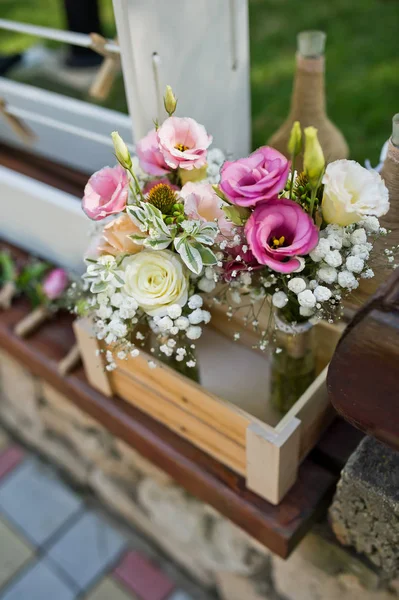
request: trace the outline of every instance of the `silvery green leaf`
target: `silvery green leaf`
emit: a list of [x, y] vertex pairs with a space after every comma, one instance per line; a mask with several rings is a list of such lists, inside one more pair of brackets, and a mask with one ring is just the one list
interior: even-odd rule
[[123, 277], [122, 277], [116, 272], [113, 273], [116, 280], [120, 285], [124, 285], [125, 282], [124, 281]]
[[201, 256], [202, 261], [204, 266], [209, 266], [217, 264], [217, 259], [215, 255], [211, 249], [205, 247], [200, 244], [195, 244], [195, 248], [197, 249]]
[[144, 245], [145, 247], [149, 247], [153, 249], [160, 250], [166, 249], [170, 244], [172, 240], [169, 238], [164, 237], [160, 237], [155, 239], [149, 238], [148, 238], [144, 241]]
[[143, 245], [144, 244], [146, 239], [147, 239], [147, 236], [141, 236], [138, 234], [132, 234], [128, 236], [132, 241], [139, 245]]
[[171, 237], [170, 231], [168, 227], [164, 222], [162, 217], [160, 218], [156, 216], [155, 216], [153, 220], [153, 223], [155, 227], [157, 227], [158, 230], [162, 231], [163, 234], [168, 237]]
[[210, 236], [206, 235], [199, 234], [194, 237], [195, 241], [206, 245], [213, 245], [214, 243], [214, 238]]
[[186, 265], [191, 271], [197, 275], [198, 275], [202, 272], [203, 264], [200, 252], [192, 245], [185, 239], [179, 246], [178, 253], [180, 254], [181, 258]]
[[147, 226], [147, 219], [145, 215], [143, 210], [136, 206], [130, 206], [128, 207], [127, 208], [127, 212], [132, 221], [139, 227], [143, 225]]
[[90, 290], [93, 293], [100, 293], [104, 291], [108, 288], [108, 284], [105, 282], [102, 281], [98, 282], [92, 283]]

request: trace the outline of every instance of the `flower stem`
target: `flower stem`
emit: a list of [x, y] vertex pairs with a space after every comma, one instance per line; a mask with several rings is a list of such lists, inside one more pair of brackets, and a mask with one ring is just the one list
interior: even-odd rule
[[296, 155], [295, 152], [293, 152], [291, 158], [291, 177], [289, 195], [289, 199], [292, 199], [293, 187], [294, 180], [295, 166], [295, 159]]
[[132, 167], [131, 167], [128, 169], [133, 178], [135, 185], [135, 196], [137, 201], [138, 199], [139, 196], [142, 202], [146, 201], [145, 200], [142, 192], [136, 175]]
[[317, 193], [317, 188], [312, 188], [311, 193], [310, 208], [309, 213], [312, 218], [313, 218], [314, 206]]

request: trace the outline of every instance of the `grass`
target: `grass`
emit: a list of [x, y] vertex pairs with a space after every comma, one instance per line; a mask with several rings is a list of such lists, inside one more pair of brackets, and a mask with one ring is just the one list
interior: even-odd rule
[[[399, 4], [396, 0], [332, 0], [328, 2], [310, 0], [249, 0], [250, 14], [251, 80], [254, 147], [265, 143], [271, 134], [277, 129], [288, 113], [294, 69], [294, 57], [296, 46], [296, 33], [304, 29], [324, 29], [327, 33], [327, 63], [326, 76], [328, 111], [331, 118], [344, 133], [350, 146], [352, 158], [363, 162], [365, 158], [377, 161], [382, 144], [390, 134], [392, 115], [399, 111], [399, 63], [398, 40]], [[0, 0], [0, 17], [54, 27], [65, 27], [61, 0]], [[0, 38], [0, 53], [22, 51], [32, 44], [32, 37], [1, 31]], [[99, 0], [106, 35], [112, 37], [115, 33], [111, 0]], [[105, 105], [119, 110], [126, 110], [122, 81], [118, 81]], [[34, 84], [69, 94], [70, 90], [35, 78]]]

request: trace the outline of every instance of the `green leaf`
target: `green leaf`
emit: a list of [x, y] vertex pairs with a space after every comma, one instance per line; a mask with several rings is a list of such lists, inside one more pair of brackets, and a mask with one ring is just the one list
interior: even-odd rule
[[217, 196], [223, 200], [225, 202], [229, 204], [229, 201], [225, 195], [220, 188], [218, 184], [213, 184], [212, 187]]
[[214, 243], [214, 237], [199, 234], [194, 237], [195, 241], [206, 245], [213, 245]]
[[128, 236], [132, 241], [139, 245], [143, 245], [147, 239], [147, 236], [144, 235], [142, 236], [138, 234], [132, 234]]
[[13, 281], [16, 275], [16, 271], [13, 260], [8, 252], [0, 252], [0, 281], [3, 282]]
[[197, 244], [196, 242], [195, 247], [197, 249], [201, 256], [202, 261], [204, 266], [211, 266], [217, 264], [217, 259], [215, 255], [211, 249], [205, 247], [198, 243]]
[[101, 281], [92, 284], [90, 290], [93, 293], [100, 293], [106, 290], [108, 286], [109, 285], [105, 282]]
[[176, 249], [180, 255], [182, 260], [191, 271], [197, 275], [201, 273], [203, 266], [203, 264], [200, 252], [191, 244], [187, 240], [183, 240]]
[[251, 214], [249, 209], [245, 208], [246, 207], [228, 205], [221, 208], [226, 215], [235, 225], [242, 226], [245, 224]]

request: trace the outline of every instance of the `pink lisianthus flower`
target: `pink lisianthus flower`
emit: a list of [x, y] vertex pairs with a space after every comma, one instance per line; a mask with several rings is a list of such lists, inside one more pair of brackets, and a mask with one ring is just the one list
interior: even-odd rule
[[140, 163], [142, 169], [149, 174], [157, 176], [161, 176], [170, 172], [171, 168], [166, 163], [163, 155], [159, 148], [158, 135], [156, 129], [152, 130], [136, 144], [136, 150]]
[[179, 194], [184, 201], [185, 214], [191, 219], [209, 222], [216, 222], [223, 237], [231, 237], [233, 234], [234, 224], [227, 219], [222, 207], [225, 203], [217, 195], [212, 187], [209, 183], [197, 183], [189, 182], [184, 185]]
[[68, 276], [65, 270], [61, 268], [56, 268], [51, 271], [46, 277], [42, 285], [42, 289], [44, 293], [49, 300], [55, 300], [59, 298], [64, 292], [68, 285]]
[[212, 136], [208, 135], [203, 125], [198, 124], [194, 119], [190, 118], [169, 117], [159, 128], [157, 132], [159, 148], [162, 153], [167, 164], [173, 169], [181, 168], [189, 170], [202, 168], [206, 163], [207, 149], [212, 141]]
[[83, 201], [83, 210], [88, 217], [96, 221], [101, 220], [110, 215], [123, 211], [127, 203], [129, 190], [129, 180], [126, 171], [119, 165], [112, 167], [105, 167], [92, 175], [85, 187]]
[[221, 170], [221, 178], [220, 187], [228, 199], [234, 204], [246, 207], [253, 206], [260, 202], [275, 198], [284, 188], [289, 174], [290, 162], [278, 151], [268, 146], [264, 146], [255, 151], [248, 157], [233, 161], [226, 161]]
[[180, 190], [179, 186], [176, 185], [171, 183], [168, 178], [159, 178], [161, 179], [156, 179], [148, 182], [144, 187], [142, 191], [144, 195], [148, 194], [154, 187], [160, 184], [168, 185], [171, 189], [175, 191], [179, 191]]
[[295, 271], [300, 265], [300, 261], [295, 257], [306, 255], [318, 244], [318, 230], [309, 215], [297, 204], [292, 200], [281, 198], [258, 204], [246, 224], [245, 233], [249, 246], [258, 263], [269, 266], [274, 271], [288, 273]]

